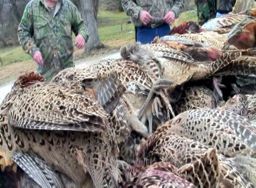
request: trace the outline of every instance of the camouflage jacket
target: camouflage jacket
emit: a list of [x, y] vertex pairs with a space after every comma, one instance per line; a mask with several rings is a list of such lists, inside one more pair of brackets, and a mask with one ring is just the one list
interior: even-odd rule
[[235, 0], [217, 0], [217, 10], [227, 11], [231, 11], [233, 6], [234, 6], [235, 2]]
[[85, 25], [78, 10], [74, 4], [68, 0], [59, 0], [56, 6], [53, 10], [47, 7], [44, 0], [31, 0], [27, 5], [24, 11], [23, 16], [19, 25], [18, 32], [19, 41], [22, 46], [24, 50], [32, 56], [34, 55], [35, 51], [39, 50], [42, 54], [44, 62], [43, 67], [38, 66], [38, 72], [44, 76], [48, 80], [50, 79], [61, 70], [68, 67], [74, 66], [72, 55], [73, 54], [72, 31], [76, 34], [74, 35], [81, 34], [86, 40], [88, 37], [87, 30]]
[[139, 15], [141, 10], [145, 10], [149, 12], [153, 18], [163, 18], [167, 12], [171, 10], [175, 12], [176, 17], [178, 17], [180, 13], [184, 6], [184, 0], [121, 0], [122, 6], [127, 15], [131, 16], [135, 26], [141, 26], [143, 25], [139, 18]]
[[208, 21], [209, 19], [217, 17], [216, 16], [216, 0], [195, 0], [195, 3], [197, 7], [197, 11], [198, 21], [200, 25], [201, 25]]

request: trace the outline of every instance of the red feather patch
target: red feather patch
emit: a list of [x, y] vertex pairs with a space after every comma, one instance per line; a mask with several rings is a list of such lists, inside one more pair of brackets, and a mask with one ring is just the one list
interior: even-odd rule
[[16, 82], [14, 84], [15, 86], [19, 85], [22, 88], [27, 87], [34, 84], [34, 83], [39, 82], [44, 82], [45, 80], [46, 79], [39, 74], [34, 72], [30, 72], [20, 76]]

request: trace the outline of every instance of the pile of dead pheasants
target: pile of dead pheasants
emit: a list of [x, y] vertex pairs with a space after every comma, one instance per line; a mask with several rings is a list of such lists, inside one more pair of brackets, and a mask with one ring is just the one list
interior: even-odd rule
[[201, 27], [191, 22], [183, 24], [173, 29], [172, 34], [155, 40], [150, 45], [132, 44], [121, 48], [121, 58], [105, 60], [81, 69], [71, 68], [61, 71], [48, 83], [37, 73], [30, 73], [20, 76], [14, 84], [12, 89], [0, 106], [1, 121], [0, 128], [0, 162], [2, 170], [0, 185], [4, 187], [4, 180], [9, 179], [14, 186], [23, 187], [63, 188], [68, 187], [197, 187], [254, 187], [256, 183], [256, 53], [256, 24], [254, 10], [242, 14], [230, 14], [211, 20]]

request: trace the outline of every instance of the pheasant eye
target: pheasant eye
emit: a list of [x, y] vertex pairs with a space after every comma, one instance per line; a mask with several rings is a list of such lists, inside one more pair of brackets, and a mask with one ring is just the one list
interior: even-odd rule
[[176, 123], [180, 123], [181, 122], [181, 118], [179, 118], [174, 122]]

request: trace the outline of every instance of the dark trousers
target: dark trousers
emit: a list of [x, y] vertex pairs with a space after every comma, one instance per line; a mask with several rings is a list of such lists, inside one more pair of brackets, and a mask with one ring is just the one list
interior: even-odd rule
[[158, 27], [154, 28], [153, 28], [146, 26], [139, 27], [135, 27], [135, 37], [137, 42], [141, 42], [143, 44], [149, 43], [153, 41], [153, 39], [157, 36], [161, 37], [166, 35], [170, 34], [171, 28], [170, 30], [170, 25], [166, 24], [164, 24]]

